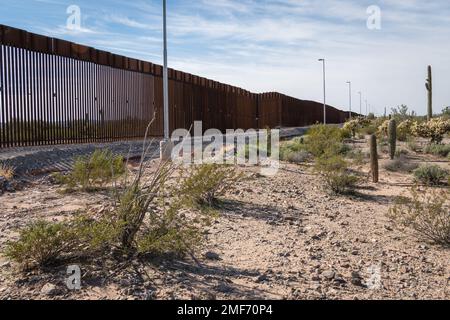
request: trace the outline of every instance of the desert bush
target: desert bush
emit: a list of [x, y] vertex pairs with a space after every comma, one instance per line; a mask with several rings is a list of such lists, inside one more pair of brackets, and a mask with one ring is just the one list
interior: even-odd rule
[[281, 153], [280, 154], [280, 159], [283, 161], [294, 163], [298, 164], [307, 162], [310, 158], [310, 154], [306, 151], [302, 150], [302, 151], [295, 152], [288, 150], [286, 150]]
[[410, 197], [399, 197], [396, 201], [395, 205], [391, 208], [388, 215], [394, 222], [403, 227], [409, 227], [413, 229], [418, 233], [419, 237], [433, 242], [438, 244], [447, 246], [450, 245], [450, 207], [449, 202], [450, 198], [448, 190], [426, 190], [422, 191], [417, 188], [413, 188], [410, 193]]
[[343, 139], [341, 131], [339, 128], [333, 126], [319, 125], [315, 125], [308, 131], [308, 135], [305, 140], [306, 151], [307, 151], [315, 157], [317, 158], [326, 155], [333, 155], [338, 154], [342, 152], [343, 144]]
[[375, 134], [377, 132], [377, 128], [376, 124], [372, 123], [368, 124], [370, 125], [364, 126], [364, 127], [360, 129], [360, 133], [364, 135], [365, 136]]
[[416, 122], [412, 127], [412, 132], [415, 136], [424, 138], [431, 139], [431, 143], [437, 144], [441, 143], [445, 135], [450, 132], [450, 119], [446, 119], [441, 117], [442, 118], [434, 118], [427, 122], [420, 123]]
[[444, 157], [448, 157], [450, 153], [450, 145], [438, 144], [430, 144], [432, 145], [428, 145], [425, 149], [425, 153], [430, 154], [437, 156]]
[[355, 138], [356, 137], [356, 133], [363, 128], [370, 126], [371, 122], [371, 121], [365, 118], [361, 117], [360, 118], [356, 118], [348, 121], [344, 124], [343, 130], [351, 132], [353, 138]]
[[338, 194], [347, 194], [353, 192], [355, 188], [359, 182], [360, 178], [353, 174], [348, 170], [347, 163], [342, 157], [343, 156], [335, 155], [334, 156], [324, 157], [317, 159], [315, 170], [322, 175], [324, 179], [325, 185], [331, 192]]
[[414, 171], [414, 176], [417, 182], [419, 182], [423, 183], [427, 185], [438, 185], [444, 180], [448, 178], [448, 171], [436, 165], [423, 165]]
[[242, 173], [239, 173], [236, 167], [227, 165], [211, 164], [204, 164], [202, 165], [191, 167], [187, 175], [183, 177], [181, 193], [193, 195], [189, 198], [194, 201], [193, 205], [205, 205], [213, 207], [218, 204], [219, 197], [223, 196], [227, 191], [232, 189], [243, 177]]
[[71, 172], [66, 176], [59, 174], [53, 176], [58, 183], [65, 185], [70, 189], [79, 188], [83, 190], [88, 191], [95, 188], [102, 187], [116, 179], [125, 173], [125, 167], [123, 157], [113, 155], [111, 151], [107, 150], [96, 150], [91, 156], [79, 157], [76, 159]]
[[292, 140], [281, 144], [280, 149], [280, 160], [295, 163], [302, 163], [307, 161], [310, 156], [306, 150], [306, 146], [303, 138], [296, 138]]
[[383, 138], [388, 137], [389, 130], [389, 126], [390, 120], [386, 120], [380, 124], [378, 128], [377, 135], [379, 138]]
[[398, 149], [400, 150], [396, 150], [395, 157], [398, 158], [400, 157], [409, 155], [409, 151], [405, 149]]
[[71, 229], [64, 223], [54, 223], [41, 220], [33, 223], [19, 231], [19, 239], [13, 242], [11, 241], [7, 243], [5, 253], [6, 256], [24, 266], [29, 267], [36, 265], [41, 267], [50, 264], [59, 258], [61, 254], [71, 250], [77, 241], [77, 239]]
[[410, 135], [407, 139], [407, 145], [408, 149], [412, 151], [417, 153], [417, 152], [421, 151], [421, 147], [418, 144], [415, 138], [411, 136]]
[[401, 155], [393, 160], [391, 160], [387, 161], [383, 166], [385, 170], [392, 172], [403, 172], [410, 173], [417, 169], [420, 166], [416, 163], [413, 163], [408, 160], [405, 155]]
[[367, 163], [369, 158], [371, 156], [361, 150], [353, 150], [349, 152], [348, 152], [346, 156], [350, 159], [354, 161], [352, 162], [356, 165], [363, 165]]
[[414, 124], [414, 122], [410, 120], [405, 120], [400, 123], [397, 128], [397, 138], [398, 140], [403, 142], [407, 141], [408, 137], [412, 135], [412, 128]]
[[0, 177], [2, 177], [7, 180], [10, 180], [14, 178], [15, 174], [15, 168], [5, 163], [1, 163], [0, 161]]

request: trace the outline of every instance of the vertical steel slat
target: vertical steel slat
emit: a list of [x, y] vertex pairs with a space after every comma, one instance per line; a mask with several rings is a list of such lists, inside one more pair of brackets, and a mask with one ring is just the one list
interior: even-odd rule
[[60, 101], [60, 76], [59, 57], [55, 55], [54, 58], [54, 70], [55, 68], [54, 77], [54, 93], [55, 115], [55, 130], [56, 128], [55, 144], [60, 144], [61, 142], [61, 115], [62, 111]]
[[13, 130], [14, 136], [13, 141], [15, 146], [20, 146], [20, 130], [18, 121], [19, 115], [19, 102], [20, 104], [19, 97], [19, 74], [18, 53], [19, 49], [18, 48], [14, 48], [14, 60], [13, 58], [14, 64], [14, 104], [13, 125], [14, 123]]
[[19, 131], [18, 134], [18, 141], [20, 146], [24, 146], [24, 143], [26, 139], [25, 135], [26, 131], [26, 119], [24, 116], [24, 95], [23, 88], [24, 90], [23, 75], [23, 50], [19, 48], [18, 51], [18, 58], [17, 62], [18, 72], [18, 111], [17, 118]]
[[45, 54], [46, 63], [45, 67], [46, 75], [46, 127], [46, 142], [47, 144], [51, 144], [52, 140], [51, 139], [52, 135], [51, 116], [52, 99], [51, 78], [51, 59], [49, 54]]
[[81, 81], [81, 61], [76, 60], [75, 62], [76, 80], [76, 99], [77, 121], [77, 142], [80, 143], [82, 142], [82, 120], [84, 116], [82, 116], [82, 108], [81, 87], [80, 85]]
[[68, 59], [66, 58], [62, 58], [63, 83], [63, 91], [62, 89], [63, 94], [64, 114], [64, 118], [63, 116], [64, 122], [64, 142], [65, 144], [69, 143], [70, 139], [69, 134], [69, 111], [70, 113], [69, 106], [69, 101], [68, 84], [69, 80], [68, 71]]
[[[126, 137], [128, 136], [127, 127], [127, 118], [128, 108], [126, 105], [126, 99], [124, 93], [125, 92], [124, 85], [125, 71], [121, 68], [118, 73], [118, 87], [119, 89], [117, 93], [118, 109], [119, 114], [120, 118], [121, 128], [121, 132], [118, 138]], [[128, 99], [130, 99], [130, 97], [128, 94]]]
[[88, 135], [89, 137], [88, 130], [87, 117], [88, 111], [88, 107], [87, 86], [86, 82], [87, 74], [87, 68], [86, 64], [87, 64], [84, 60], [82, 63], [82, 82], [81, 80], [82, 88], [82, 92], [83, 100], [82, 98], [83, 108], [83, 129], [84, 137], [83, 142], [86, 143], [88, 142]]
[[38, 94], [37, 85], [38, 85], [37, 70], [38, 68], [36, 64], [36, 59], [37, 53], [32, 51], [31, 52], [31, 77], [32, 81], [31, 85], [32, 95], [33, 116], [34, 120], [33, 139], [33, 145], [37, 145], [39, 140], [40, 140], [38, 136], [39, 126], [39, 110], [37, 100], [38, 102], [37, 92]]
[[75, 143], [75, 130], [74, 107], [74, 101], [75, 97], [74, 92], [74, 86], [75, 86], [74, 82], [73, 59], [68, 58], [66, 59], [67, 67], [67, 72], [68, 76], [67, 83], [67, 90], [68, 98], [67, 96], [68, 118], [68, 139], [69, 143]]
[[5, 72], [4, 71], [4, 48], [3, 44], [0, 44], [0, 86], [1, 94], [0, 101], [1, 105], [1, 109], [0, 136], [0, 148], [4, 148], [7, 144], [6, 145], [5, 126], [5, 93], [6, 89], [5, 85], [4, 76]]
[[31, 101], [30, 78], [29, 74], [30, 64], [30, 60], [29, 51], [25, 50], [24, 54], [25, 66], [25, 86], [24, 90], [26, 95], [26, 108], [27, 122], [28, 124], [27, 129], [27, 133], [26, 137], [27, 137], [26, 145], [30, 145], [32, 141], [32, 138], [31, 138], [33, 130], [33, 120], [31, 112], [32, 108]]
[[88, 129], [89, 137], [88, 141], [89, 143], [93, 142], [93, 134], [92, 125], [93, 117], [93, 113], [92, 108], [93, 110], [92, 95], [92, 66], [90, 62], [88, 62], [87, 65], [87, 77], [86, 81], [87, 85], [87, 97], [88, 117]]
[[5, 73], [6, 71], [5, 78], [7, 92], [6, 90], [5, 95], [5, 107], [6, 105], [5, 114], [5, 122], [6, 130], [5, 135], [6, 133], [7, 146], [10, 147], [12, 146], [12, 139], [11, 129], [12, 125], [10, 120], [12, 111], [12, 104], [13, 106], [12, 98], [13, 100], [12, 93], [12, 73], [13, 73], [11, 65], [11, 58], [12, 52], [10, 47], [6, 46], [5, 48], [6, 60], [6, 64]]

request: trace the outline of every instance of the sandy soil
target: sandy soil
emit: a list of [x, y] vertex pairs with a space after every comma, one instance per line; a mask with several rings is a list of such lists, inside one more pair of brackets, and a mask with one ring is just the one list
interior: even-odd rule
[[[284, 164], [279, 174], [273, 177], [257, 176], [258, 168], [246, 168], [247, 179], [240, 184], [236, 191], [228, 195], [219, 218], [208, 231], [206, 246], [196, 259], [178, 260], [163, 258], [135, 261], [127, 268], [116, 262], [99, 261], [89, 266], [79, 263], [83, 272], [81, 291], [70, 291], [65, 287], [66, 267], [42, 272], [20, 272], [13, 263], [0, 256], [0, 299], [314, 299], [450, 299], [450, 250], [417, 239], [413, 231], [400, 232], [385, 216], [394, 198], [407, 190], [413, 183], [409, 174], [380, 172], [381, 182], [376, 185], [366, 181], [355, 196], [332, 196], [326, 192], [320, 179], [312, 170], [310, 165]], [[0, 246], [16, 235], [15, 230], [37, 217], [58, 220], [70, 217], [80, 210], [100, 210], [108, 200], [107, 194], [75, 194], [63, 196], [44, 178], [21, 191], [0, 196]], [[447, 167], [448, 163], [433, 157], [413, 154], [409, 156], [412, 161], [433, 161]], [[368, 164], [354, 167], [364, 175], [368, 176]], [[363, 141], [359, 141], [356, 147], [365, 148]]]

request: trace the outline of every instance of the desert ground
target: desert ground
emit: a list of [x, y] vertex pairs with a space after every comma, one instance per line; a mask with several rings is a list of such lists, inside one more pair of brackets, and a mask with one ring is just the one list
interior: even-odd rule
[[[260, 176], [258, 167], [242, 167], [245, 178], [225, 196], [217, 218], [208, 229], [204, 248], [194, 256], [181, 259], [170, 257], [155, 257], [135, 259], [131, 264], [99, 259], [93, 263], [77, 262], [82, 271], [82, 289], [71, 292], [66, 286], [66, 265], [39, 271], [33, 270], [23, 271], [5, 257], [0, 255], [0, 299], [352, 299], [450, 299], [450, 251], [446, 248], [421, 240], [412, 229], [401, 230], [388, 219], [386, 215], [396, 196], [402, 195], [414, 184], [412, 175], [408, 173], [387, 172], [382, 166], [389, 156], [383, 153], [380, 165], [380, 180], [378, 184], [370, 183], [368, 158], [352, 166], [365, 180], [353, 195], [332, 195], [324, 188], [322, 180], [314, 171], [312, 163], [295, 164], [283, 163], [279, 173], [272, 177]], [[36, 219], [59, 221], [72, 217], [82, 210], [101, 212], [110, 201], [109, 192], [61, 194], [49, 175], [45, 174], [33, 178], [12, 192], [6, 191], [0, 198], [0, 247], [17, 236], [17, 229]], [[435, 163], [448, 169], [449, 162], [433, 156], [409, 151], [406, 156], [410, 162]], [[367, 152], [367, 138], [351, 141], [353, 148]]]

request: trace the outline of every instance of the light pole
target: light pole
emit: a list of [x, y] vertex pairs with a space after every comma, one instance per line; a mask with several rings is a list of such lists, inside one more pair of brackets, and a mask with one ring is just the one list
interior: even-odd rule
[[352, 118], [352, 85], [351, 81], [347, 81], [347, 83], [349, 86], [349, 105], [350, 113], [349, 111], [350, 117], [350, 121]]
[[362, 116], [362, 93], [360, 90], [358, 93], [360, 97], [360, 116]]
[[323, 63], [323, 89], [324, 99], [323, 97], [324, 103], [324, 111], [323, 109], [324, 115], [324, 124], [327, 124], [327, 118], [326, 101], [326, 78], [325, 63], [325, 59], [318, 59], [320, 60], [318, 61]]
[[160, 148], [161, 160], [170, 160], [173, 146], [171, 143], [169, 130], [169, 93], [168, 70], [168, 61], [167, 38], [167, 9], [166, 0], [163, 0], [163, 100], [164, 104], [163, 108], [164, 110], [164, 138], [161, 143]]

